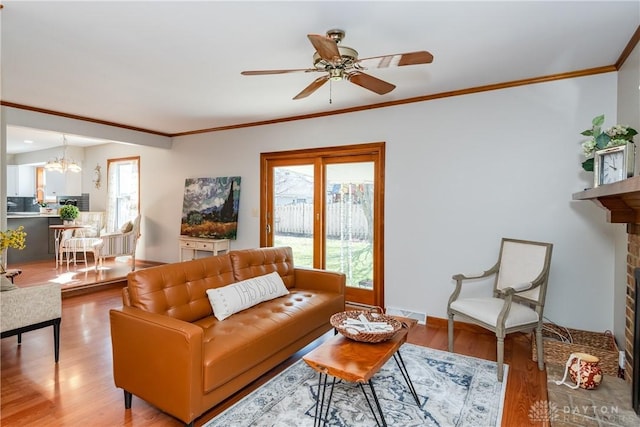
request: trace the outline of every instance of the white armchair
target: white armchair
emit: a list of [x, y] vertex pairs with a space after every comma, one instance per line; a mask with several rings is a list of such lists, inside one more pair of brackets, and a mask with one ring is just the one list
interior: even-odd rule
[[[538, 355], [538, 368], [544, 370], [543, 342], [542, 338], [543, 314], [553, 244], [503, 238], [497, 263], [487, 271], [473, 275], [456, 274], [452, 277], [456, 282], [456, 287], [449, 300], [447, 309], [448, 319], [448, 350], [453, 353], [454, 333], [454, 315], [494, 332], [497, 338], [497, 347], [498, 381], [503, 381], [504, 338], [506, 334], [519, 331], [529, 331], [535, 329]], [[463, 281], [487, 278], [495, 275], [493, 297], [459, 298]]]
[[95, 268], [98, 269], [98, 263], [101, 267], [105, 258], [112, 258], [122, 256], [131, 256], [131, 271], [135, 270], [135, 255], [137, 243], [140, 236], [140, 225], [141, 217], [139, 214], [131, 223], [131, 229], [113, 233], [102, 234], [98, 240], [93, 245], [93, 250], [94, 258], [97, 260]]
[[3, 275], [0, 278], [2, 282], [2, 291], [0, 291], [0, 326], [1, 338], [17, 335], [19, 344], [21, 344], [22, 333], [53, 325], [54, 345], [54, 359], [57, 364], [59, 359], [61, 311], [61, 284], [49, 284], [25, 287], [21, 288], [11, 284], [10, 280]]

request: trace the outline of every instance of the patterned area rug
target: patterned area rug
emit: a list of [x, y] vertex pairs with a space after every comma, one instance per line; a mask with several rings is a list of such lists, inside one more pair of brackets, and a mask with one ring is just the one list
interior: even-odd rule
[[[503, 384], [497, 381], [497, 367], [495, 362], [459, 355], [405, 343], [401, 348], [401, 353], [419, 398], [420, 406], [416, 404], [393, 358], [388, 361], [374, 378], [374, 384], [388, 426], [458, 426], [479, 427], [500, 426], [508, 369], [506, 365]], [[227, 426], [241, 427], [256, 426], [296, 427], [313, 426], [318, 382], [318, 374], [303, 361], [299, 360], [280, 374], [207, 423], [205, 427]], [[332, 399], [328, 425], [350, 427], [376, 425], [359, 385], [337, 381]]]

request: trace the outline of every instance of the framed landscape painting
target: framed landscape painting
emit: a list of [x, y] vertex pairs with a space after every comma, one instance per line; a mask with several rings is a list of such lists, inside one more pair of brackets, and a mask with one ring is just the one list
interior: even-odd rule
[[236, 239], [237, 233], [237, 224], [240, 194], [241, 177], [218, 177], [214, 178], [186, 178], [181, 223], [181, 235], [204, 238], [219, 239]]

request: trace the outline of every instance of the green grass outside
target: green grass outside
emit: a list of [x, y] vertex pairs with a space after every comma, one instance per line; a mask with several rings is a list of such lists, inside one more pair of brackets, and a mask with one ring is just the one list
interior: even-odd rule
[[[327, 239], [326, 243], [327, 247], [327, 253], [326, 270], [333, 271], [338, 271], [347, 274], [347, 285], [353, 287], [362, 287], [371, 288], [370, 285], [359, 286], [359, 282], [372, 280], [373, 273], [372, 264], [372, 249], [370, 242], [344, 242], [345, 246], [350, 243], [352, 258], [352, 268], [351, 272], [347, 271], [347, 266], [341, 267], [340, 259], [342, 250], [345, 261], [348, 255], [347, 248], [343, 246], [342, 241], [338, 239]], [[313, 239], [310, 237], [300, 237], [276, 235], [274, 239], [274, 246], [289, 246], [293, 248], [294, 262], [297, 267], [313, 267]]]

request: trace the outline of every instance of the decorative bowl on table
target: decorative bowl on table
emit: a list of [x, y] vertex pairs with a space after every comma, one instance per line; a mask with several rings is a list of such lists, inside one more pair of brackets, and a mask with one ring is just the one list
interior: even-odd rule
[[395, 318], [379, 313], [374, 312], [353, 310], [354, 311], [346, 311], [334, 314], [330, 319], [331, 325], [341, 334], [346, 337], [355, 341], [374, 343], [385, 341], [390, 339], [394, 336], [396, 332], [402, 328], [402, 323]]

